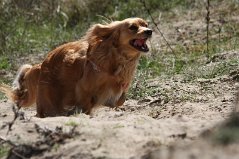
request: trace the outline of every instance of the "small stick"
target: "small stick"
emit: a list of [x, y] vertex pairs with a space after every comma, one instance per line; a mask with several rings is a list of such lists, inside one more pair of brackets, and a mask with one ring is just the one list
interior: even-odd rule
[[161, 31], [157, 25], [157, 24], [154, 19], [149, 9], [150, 8], [147, 8], [145, 1], [146, 0], [140, 0], [140, 1], [143, 5], [145, 9], [150, 17], [153, 23], [156, 27], [159, 33], [160, 33], [167, 45], [170, 49], [173, 54], [175, 54], [173, 49], [167, 40], [164, 35]]
[[206, 26], [207, 34], [207, 42], [206, 40], [207, 48], [207, 58], [209, 58], [209, 30], [210, 16], [210, 0], [207, 0], [207, 4], [206, 8], [207, 12], [206, 18], [207, 28]]
[[10, 122], [8, 124], [8, 128], [7, 135], [12, 129], [12, 127], [16, 120], [19, 116], [19, 112], [21, 108], [22, 107], [17, 107], [17, 110], [16, 107], [13, 103], [12, 108], [13, 113], [14, 111], [14, 119]]

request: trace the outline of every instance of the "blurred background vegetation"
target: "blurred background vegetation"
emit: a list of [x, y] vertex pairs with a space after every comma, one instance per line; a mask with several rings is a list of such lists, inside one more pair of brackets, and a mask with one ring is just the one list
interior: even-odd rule
[[[94, 23], [101, 22], [106, 18], [114, 20], [121, 20], [130, 17], [138, 17], [147, 18], [148, 16], [143, 9], [142, 2], [131, 0], [88, 0], [90, 1], [82, 0], [1, 0], [0, 3], [0, 48], [0, 55], [21, 55], [40, 52], [45, 52], [59, 44], [68, 41], [79, 39], [89, 26]], [[154, 14], [156, 14], [158, 10], [166, 11], [178, 5], [186, 6], [190, 6], [189, 0], [151, 0], [146, 2]], [[10, 67], [2, 64], [1, 68], [6, 67]]]
[[[138, 98], [149, 94], [156, 90], [146, 90], [146, 80], [152, 78], [170, 76], [178, 74], [184, 74], [186, 80], [191, 80], [199, 77], [210, 78], [217, 76], [219, 74], [228, 73], [232, 67], [238, 66], [238, 61], [232, 61], [218, 65], [205, 72], [204, 68], [198, 67], [210, 61], [215, 53], [236, 49], [238, 48], [239, 26], [238, 18], [239, 12], [239, 0], [211, 0], [210, 31], [209, 52], [206, 52], [206, 23], [205, 19], [206, 15], [206, 5], [205, 1], [195, 0], [145, 0], [146, 6], [150, 11], [154, 21], [158, 26], [153, 25], [152, 20], [141, 0], [0, 0], [0, 82], [11, 82], [18, 67], [24, 63], [37, 63], [42, 60], [48, 51], [63, 43], [79, 39], [92, 24], [97, 23], [102, 23], [109, 20], [121, 20], [130, 17], [141, 17], [149, 21], [150, 27], [154, 29], [155, 35], [150, 41], [151, 51], [149, 55], [142, 58], [141, 59], [135, 81], [132, 86], [132, 92], [137, 92], [129, 94], [133, 98]], [[159, 27], [173, 49], [173, 52], [168, 48], [161, 36], [158, 32], [157, 27]], [[203, 61], [201, 57], [207, 57]]]

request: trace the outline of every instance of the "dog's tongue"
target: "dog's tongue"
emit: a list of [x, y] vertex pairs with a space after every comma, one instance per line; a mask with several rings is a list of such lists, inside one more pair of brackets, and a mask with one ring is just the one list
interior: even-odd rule
[[137, 46], [143, 46], [144, 45], [146, 40], [144, 39], [137, 39], [134, 41], [134, 45]]

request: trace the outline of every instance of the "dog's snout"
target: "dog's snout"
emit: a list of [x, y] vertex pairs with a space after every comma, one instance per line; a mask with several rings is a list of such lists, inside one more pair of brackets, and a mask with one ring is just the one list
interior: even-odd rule
[[152, 34], [152, 30], [150, 29], [148, 29], [144, 31], [145, 34], [151, 36]]

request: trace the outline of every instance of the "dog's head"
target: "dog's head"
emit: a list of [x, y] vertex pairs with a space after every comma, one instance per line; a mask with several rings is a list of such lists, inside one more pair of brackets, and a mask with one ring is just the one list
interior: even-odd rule
[[112, 44], [112, 46], [133, 52], [146, 52], [150, 51], [146, 43], [147, 39], [151, 37], [152, 33], [152, 30], [148, 28], [148, 26], [147, 22], [140, 18], [129, 18], [122, 21], [115, 21], [109, 24], [104, 25], [100, 24], [97, 24], [92, 27], [90, 31], [92, 36], [91, 35], [91, 39], [93, 39], [96, 41], [105, 42], [108, 44]]
[[120, 27], [120, 36], [119, 41], [121, 45], [125, 45], [126, 46], [128, 45], [134, 49], [141, 52], [147, 52], [149, 51], [148, 47], [146, 43], [147, 39], [151, 37], [152, 33], [152, 30], [148, 28], [148, 24], [143, 19], [137, 18], [131, 18], [127, 19], [126, 18], [123, 22], [122, 20], [122, 27]]

